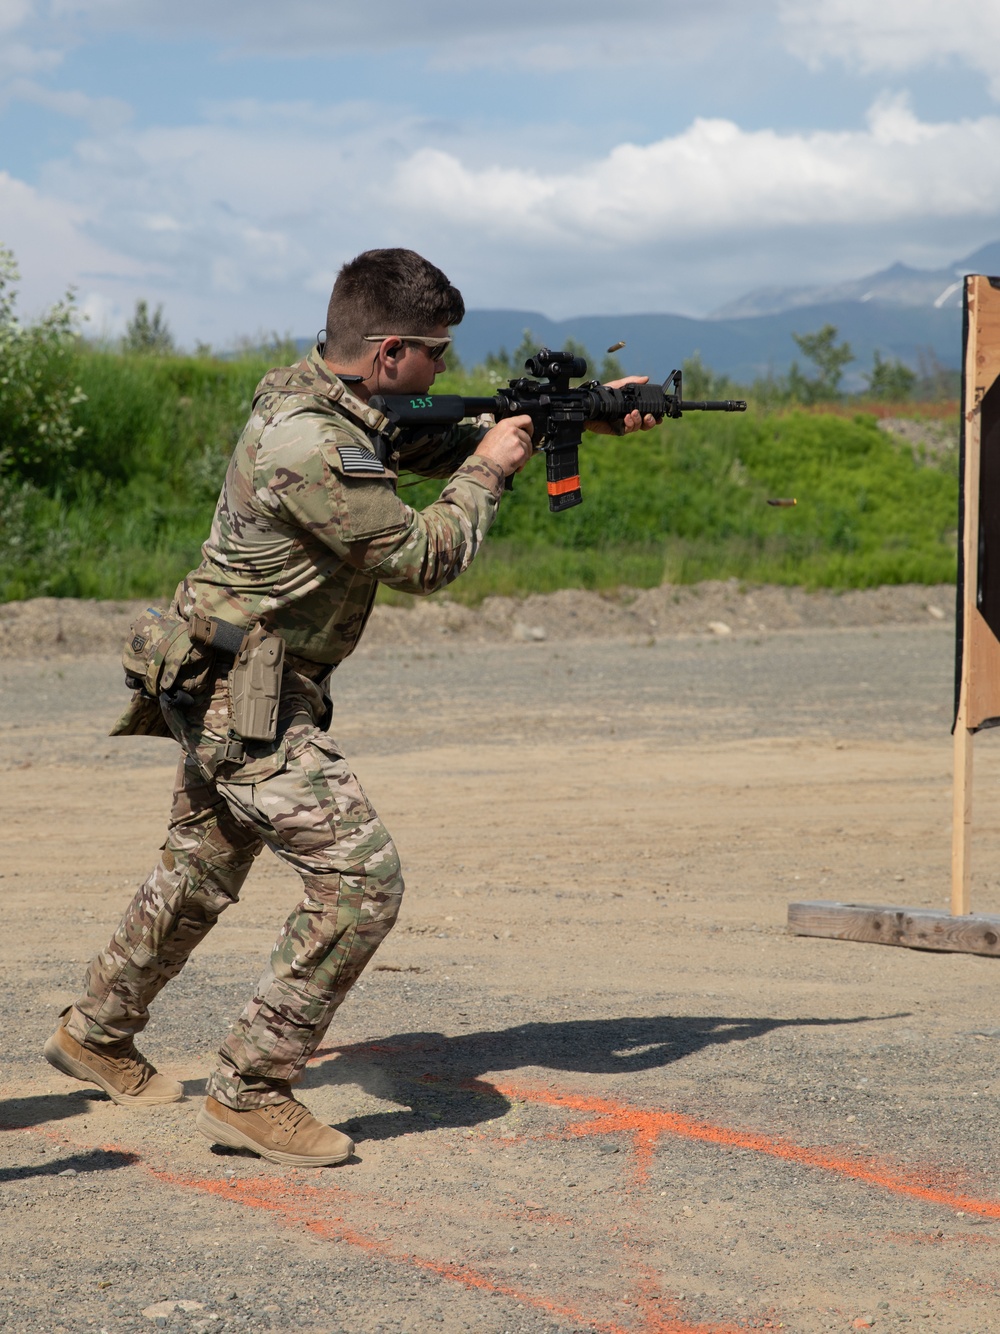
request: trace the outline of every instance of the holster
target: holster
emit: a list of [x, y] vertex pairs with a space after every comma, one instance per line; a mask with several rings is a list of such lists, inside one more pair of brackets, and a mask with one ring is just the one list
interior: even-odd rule
[[267, 632], [259, 621], [245, 635], [228, 678], [231, 729], [241, 740], [275, 740], [282, 681], [285, 645], [280, 637]]

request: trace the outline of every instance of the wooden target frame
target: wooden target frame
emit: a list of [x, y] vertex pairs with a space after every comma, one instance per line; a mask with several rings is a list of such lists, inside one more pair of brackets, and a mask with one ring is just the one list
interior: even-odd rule
[[788, 930], [797, 934], [937, 950], [966, 952], [1000, 956], [1000, 917], [971, 913], [970, 882], [974, 733], [1000, 724], [1000, 278], [969, 274], [965, 280], [960, 458], [958, 577], [957, 581], [952, 864], [950, 912], [911, 908], [817, 901], [793, 903], [788, 908]]

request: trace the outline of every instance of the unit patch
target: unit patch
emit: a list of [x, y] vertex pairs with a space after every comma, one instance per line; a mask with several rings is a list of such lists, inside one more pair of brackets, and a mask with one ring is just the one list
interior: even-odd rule
[[384, 465], [373, 452], [363, 446], [357, 445], [343, 445], [337, 447], [337, 451], [340, 456], [342, 465], [345, 473], [379, 473], [384, 474], [386, 470]]
[[142, 651], [146, 644], [146, 640], [143, 636], [135, 635], [131, 642], [131, 647], [134, 653], [138, 654]]

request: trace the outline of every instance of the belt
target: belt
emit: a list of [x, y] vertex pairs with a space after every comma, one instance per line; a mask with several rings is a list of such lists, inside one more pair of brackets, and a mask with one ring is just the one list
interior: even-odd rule
[[[196, 612], [191, 615], [189, 622], [192, 641], [215, 651], [219, 658], [234, 660], [241, 649], [247, 630], [216, 617], [205, 617]], [[286, 667], [315, 682], [322, 681], [334, 669], [333, 665], [320, 663], [286, 651], [283, 659]]]

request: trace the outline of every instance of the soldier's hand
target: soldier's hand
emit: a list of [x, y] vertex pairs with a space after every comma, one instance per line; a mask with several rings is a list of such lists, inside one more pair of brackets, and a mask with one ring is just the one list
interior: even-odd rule
[[[640, 430], [650, 430], [658, 424], [657, 419], [649, 414], [643, 416], [636, 410], [627, 415], [622, 422], [625, 434]], [[607, 383], [605, 387], [615, 389], [620, 388], [628, 384], [643, 384], [648, 383], [648, 376], [630, 376]], [[610, 422], [586, 422], [586, 429], [591, 432], [601, 434], [617, 434]]]
[[533, 423], [530, 416], [522, 415], [504, 419], [489, 430], [479, 444], [474, 454], [486, 457], [500, 466], [506, 477], [521, 469], [534, 452], [532, 441]]

